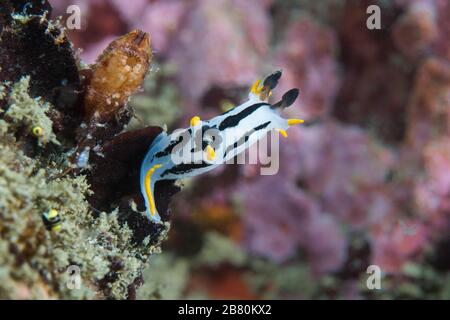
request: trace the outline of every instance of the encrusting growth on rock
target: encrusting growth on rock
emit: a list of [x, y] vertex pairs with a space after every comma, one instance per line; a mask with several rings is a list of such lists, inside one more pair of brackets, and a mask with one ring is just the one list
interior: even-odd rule
[[[131, 199], [142, 208], [144, 200], [139, 196], [138, 171], [148, 145], [162, 129], [156, 126], [119, 134], [127, 124], [131, 113], [128, 101], [131, 95], [141, 89], [144, 78], [149, 69], [151, 50], [149, 35], [139, 30], [135, 30], [112, 42], [91, 69], [83, 69], [61, 25], [56, 21], [50, 20], [51, 8], [47, 1], [35, 1], [29, 11], [24, 9], [29, 1], [7, 1], [0, 2], [0, 111], [0, 298], [14, 299], [47, 298], [134, 298], [141, 281], [143, 269], [151, 263], [152, 255], [161, 251], [161, 243], [166, 238], [170, 223], [153, 224], [130, 206]], [[178, 189], [169, 183], [158, 195], [161, 205], [160, 212], [168, 214], [169, 199]], [[69, 268], [76, 268], [80, 271], [81, 285], [79, 290], [70, 290], [67, 285], [70, 278]], [[106, 189], [108, 193], [101, 192], [105, 186], [118, 188]], [[134, 173], [129, 170], [130, 166], [137, 168]]]

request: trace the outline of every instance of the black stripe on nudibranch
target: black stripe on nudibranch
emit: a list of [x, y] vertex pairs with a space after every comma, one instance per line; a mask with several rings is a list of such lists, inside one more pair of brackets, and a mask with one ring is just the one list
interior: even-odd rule
[[[226, 157], [228, 153], [236, 149], [240, 145], [248, 141], [250, 135], [248, 134], [245, 135], [245, 136], [238, 141], [236, 142], [232, 145], [227, 148], [224, 154], [224, 158]], [[250, 134], [252, 133], [251, 131]]]
[[158, 158], [166, 156], [170, 154], [177, 145], [183, 141], [183, 135], [180, 135], [177, 140], [172, 141], [165, 149], [156, 153], [154, 157]]
[[188, 173], [196, 169], [204, 168], [209, 166], [213, 164], [202, 162], [200, 163], [183, 163], [175, 166], [170, 169], [165, 170], [161, 175], [162, 178], [166, 175], [171, 174], [181, 174]]
[[261, 107], [270, 104], [264, 103], [257, 103], [246, 108], [242, 111], [234, 115], [232, 115], [226, 118], [220, 123], [219, 128], [222, 131], [228, 128], [234, 127], [238, 125], [240, 121], [250, 115]]
[[265, 123], [258, 126], [251, 130], [250, 130], [241, 138], [231, 146], [229, 146], [226, 150], [224, 154], [224, 158], [230, 152], [236, 149], [240, 146], [248, 141], [250, 136], [254, 133], [267, 127], [271, 122], [272, 121], [269, 121]]
[[272, 122], [270, 121], [267, 122], [262, 124], [254, 128], [254, 131], [257, 131], [265, 128]]

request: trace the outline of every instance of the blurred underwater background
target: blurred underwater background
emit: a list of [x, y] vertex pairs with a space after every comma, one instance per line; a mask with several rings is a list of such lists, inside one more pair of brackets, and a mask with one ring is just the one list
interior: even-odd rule
[[[16, 47], [10, 43], [27, 43], [18, 34], [37, 38], [33, 18], [1, 17], [2, 33], [0, 41], [0, 111], [0, 232], [0, 298], [263, 299], [450, 299], [450, 1], [446, 0], [108, 0], [51, 0], [52, 17], [63, 16], [58, 22], [49, 21], [45, 30], [53, 30], [52, 24], [66, 24], [68, 5], [81, 7], [81, 30], [67, 30], [67, 47], [41, 47], [44, 55], [36, 54], [44, 64], [64, 65], [64, 85], [36, 82], [39, 77], [61, 79], [57, 72], [37, 70], [27, 55], [19, 58], [27, 46]], [[123, 153], [138, 154], [148, 141], [136, 146], [115, 138], [120, 132], [131, 135], [150, 126], [167, 127], [169, 131], [187, 126], [192, 116], [208, 119], [245, 100], [252, 82], [280, 69], [284, 72], [272, 99], [276, 102], [289, 88], [300, 88], [299, 100], [284, 113], [284, 117], [307, 119], [311, 124], [290, 128], [287, 139], [281, 139], [279, 171], [276, 175], [260, 175], [261, 164], [229, 165], [183, 182], [182, 190], [170, 200], [171, 213], [165, 227], [157, 228], [123, 209], [127, 185], [121, 179], [101, 180], [110, 172], [123, 172], [123, 178], [136, 167], [117, 167], [125, 161], [115, 154], [109, 165], [94, 167], [108, 157], [108, 146]], [[82, 70], [97, 62], [92, 79], [106, 56], [122, 44], [116, 39], [137, 29], [149, 34], [149, 43], [142, 41], [137, 59], [152, 60], [137, 77], [117, 104], [134, 110], [130, 115], [105, 114], [104, 122], [116, 126], [113, 132], [101, 132], [74, 108], [66, 107], [83, 92], [107, 90], [84, 84]], [[63, 223], [59, 234], [46, 231], [39, 214], [49, 208], [58, 207]], [[69, 264], [81, 268], [82, 289], [74, 290], [66, 287]], [[381, 10], [381, 30], [367, 28], [367, 8], [375, 3]], [[377, 265], [381, 271], [381, 289], [369, 289], [367, 283], [369, 265]], [[43, 146], [24, 134], [37, 121], [48, 135]], [[101, 152], [90, 156], [94, 169], [79, 165], [85, 150], [92, 151], [99, 145], [92, 141], [104, 141]], [[78, 172], [64, 175], [73, 154], [77, 155]], [[96, 95], [90, 107], [86, 101], [74, 105], [101, 110]], [[24, 66], [13, 72], [5, 67], [13, 61]], [[23, 1], [21, 6], [10, 5], [11, 12], [24, 10]], [[132, 95], [145, 77], [142, 91]], [[30, 13], [43, 19], [43, 11]], [[169, 195], [178, 191], [167, 185]], [[107, 69], [105, 78], [117, 71]], [[85, 133], [76, 130], [85, 125]]]

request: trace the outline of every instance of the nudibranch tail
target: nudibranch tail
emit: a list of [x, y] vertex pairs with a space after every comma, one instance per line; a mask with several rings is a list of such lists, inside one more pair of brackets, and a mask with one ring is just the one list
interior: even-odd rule
[[147, 171], [145, 178], [145, 188], [146, 194], [149, 204], [149, 213], [151, 218], [153, 219], [155, 215], [156, 211], [156, 207], [153, 194], [154, 188], [154, 183], [151, 182], [151, 177], [154, 173], [156, 169], [160, 168], [163, 165], [159, 164], [158, 164], [153, 166]]

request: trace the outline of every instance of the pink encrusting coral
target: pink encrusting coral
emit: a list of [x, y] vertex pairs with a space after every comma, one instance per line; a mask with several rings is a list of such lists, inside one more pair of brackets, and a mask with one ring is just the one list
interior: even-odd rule
[[[244, 220], [248, 233], [246, 244], [254, 251], [280, 261], [285, 260], [295, 255], [299, 247], [304, 249], [314, 270], [324, 271], [337, 270], [345, 260], [347, 245], [344, 234], [344, 227], [356, 230], [369, 230], [392, 216], [395, 204], [388, 194], [376, 190], [382, 190], [388, 170], [395, 164], [394, 156], [385, 148], [376, 145], [361, 129], [354, 127], [345, 127], [332, 121], [328, 121], [311, 128], [291, 130], [288, 139], [283, 139], [280, 144], [280, 170], [276, 175], [258, 177], [243, 188], [246, 207]], [[271, 199], [268, 205], [263, 199]]]
[[313, 128], [305, 130], [299, 138], [296, 148], [299, 152], [299, 173], [308, 191], [320, 197], [324, 210], [332, 213], [355, 227], [370, 222], [370, 213], [367, 209], [370, 197], [376, 195], [375, 190], [383, 184], [388, 171], [394, 160], [388, 149], [378, 145], [365, 133], [357, 127], [339, 125], [333, 122], [327, 122]]
[[[322, 26], [307, 15], [303, 15], [296, 22], [291, 24], [285, 32], [283, 39], [278, 45], [276, 51], [274, 64], [279, 67], [284, 71], [283, 78], [279, 92], [283, 92], [292, 87], [297, 87], [301, 88], [301, 107], [300, 111], [302, 116], [311, 118], [329, 113], [336, 95], [339, 83], [338, 74], [338, 67], [335, 57], [338, 49], [335, 35], [329, 27]], [[275, 94], [276, 98], [280, 97]]]
[[407, 262], [411, 262], [421, 255], [427, 244], [427, 237], [429, 232], [426, 226], [419, 221], [409, 221], [388, 219], [381, 227], [373, 228], [371, 235], [372, 240], [371, 243], [373, 250], [373, 258], [372, 263], [379, 266], [386, 273], [399, 273]]
[[447, 229], [449, 225], [450, 199], [449, 200], [450, 190], [450, 139], [446, 137], [429, 144], [425, 149], [423, 154], [424, 158], [425, 175], [418, 179], [415, 189], [416, 203], [419, 211], [424, 219], [429, 222], [431, 226], [441, 231]]
[[170, 1], [160, 1], [148, 4], [139, 12], [139, 16], [134, 19], [127, 19], [136, 22], [137, 27], [147, 30], [153, 35], [153, 42], [155, 50], [158, 54], [168, 54], [173, 41], [178, 37], [180, 28], [184, 19], [184, 15], [188, 12], [189, 6], [185, 1], [175, 0]]
[[406, 146], [414, 151], [415, 155], [420, 158], [422, 149], [430, 142], [437, 139], [442, 136], [447, 136], [450, 132], [448, 121], [450, 114], [448, 109], [450, 85], [450, 65], [448, 61], [432, 57], [425, 60], [419, 66], [414, 81], [413, 93], [408, 103], [408, 113], [406, 133]]
[[[245, 210], [246, 214], [243, 218], [246, 230], [245, 242], [247, 247], [252, 251], [280, 262], [292, 257], [298, 249], [301, 239], [305, 236], [304, 229], [311, 216], [318, 214], [319, 209], [312, 199], [303, 193], [295, 190], [295, 186], [274, 176], [267, 176], [262, 179], [247, 184], [242, 187], [244, 194]], [[271, 200], [268, 202], [260, 201], [265, 198]]]
[[[259, 73], [264, 56], [267, 52], [269, 36], [269, 21], [265, 8], [258, 1], [250, 0], [244, 6], [243, 2], [218, 0], [214, 1], [200, 0], [194, 2], [184, 18], [184, 23], [178, 32], [169, 56], [177, 66], [179, 71], [179, 81], [180, 87], [186, 98], [198, 103], [203, 95], [211, 86], [216, 85], [225, 87], [230, 86], [246, 86], [253, 81]], [[259, 37], [254, 37], [256, 32]]]
[[434, 44], [435, 49], [436, 47], [436, 52], [443, 58], [449, 60], [450, 58], [450, 48], [448, 40], [450, 29], [450, 24], [448, 19], [448, 15], [450, 11], [450, 5], [448, 1], [442, 0], [437, 0], [437, 15], [439, 32], [438, 37]]
[[[243, 218], [245, 227], [245, 235], [244, 242], [246, 247], [252, 252], [269, 258], [281, 263], [295, 256], [300, 249], [304, 250], [308, 262], [313, 270], [318, 273], [338, 270], [345, 260], [346, 242], [344, 235], [340, 229], [339, 223], [329, 214], [321, 212], [319, 207], [312, 197], [298, 189], [295, 185], [272, 176], [267, 176], [262, 179], [249, 183], [242, 187], [245, 197], [245, 210], [246, 214]], [[271, 199], [268, 203], [261, 199]], [[312, 247], [310, 243], [317, 243]]]
[[437, 37], [436, 15], [437, 15], [436, 9], [432, 1], [422, 1], [418, 2], [415, 2], [407, 7], [406, 11], [395, 23], [393, 33], [394, 40], [399, 49], [407, 58], [411, 59], [418, 58], [429, 50], [433, 42]]

